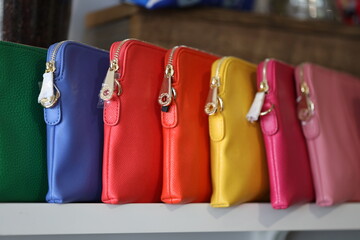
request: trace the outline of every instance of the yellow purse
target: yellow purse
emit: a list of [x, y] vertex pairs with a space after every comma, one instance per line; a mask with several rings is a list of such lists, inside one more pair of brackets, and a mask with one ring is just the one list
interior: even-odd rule
[[252, 103], [253, 97], [256, 93], [256, 65], [234, 57], [223, 57], [212, 64], [212, 78], [210, 84], [210, 90], [207, 102], [205, 107], [205, 111], [209, 116], [209, 122], [211, 157], [211, 169], [213, 189], [211, 200], [211, 207], [225, 207], [251, 201], [261, 201], [268, 200], [269, 196], [269, 182], [265, 151], [260, 125], [257, 123], [251, 123], [247, 121], [246, 114]]

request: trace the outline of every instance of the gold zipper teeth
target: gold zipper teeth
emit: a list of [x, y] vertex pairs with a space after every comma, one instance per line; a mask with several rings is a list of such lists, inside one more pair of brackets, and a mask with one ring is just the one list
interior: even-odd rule
[[[220, 69], [224, 61], [230, 57], [224, 57], [220, 59], [217, 65], [215, 76], [216, 78], [220, 79]], [[220, 80], [219, 82], [219, 86], [221, 84]]]
[[126, 39], [122, 41], [121, 41], [119, 45], [118, 45], [116, 50], [114, 54], [114, 61], [116, 58], [116, 61], [119, 57], [120, 51], [123, 45], [127, 42], [131, 40], [134, 40], [132, 39]]
[[172, 65], [173, 61], [173, 56], [176, 50], [177, 49], [184, 46], [185, 45], [179, 45], [181, 46], [176, 46], [172, 48], [168, 61], [168, 64]]
[[267, 81], [267, 66], [268, 62], [272, 59], [268, 58], [266, 59], [265, 59], [263, 67], [263, 74], [262, 74], [263, 76], [262, 81], [268, 82]]
[[51, 62], [55, 62], [56, 55], [59, 49], [63, 43], [67, 42], [66, 41], [62, 41], [60, 42], [56, 45], [55, 46], [53, 51], [52, 52], [50, 60]]

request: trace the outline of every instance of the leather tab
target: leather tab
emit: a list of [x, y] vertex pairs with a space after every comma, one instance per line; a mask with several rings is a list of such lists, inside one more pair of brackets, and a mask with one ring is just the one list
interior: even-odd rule
[[177, 105], [175, 101], [170, 105], [168, 112], [161, 112], [161, 116], [162, 126], [165, 128], [172, 128], [176, 127], [178, 121], [177, 110]]
[[120, 117], [120, 108], [121, 106], [120, 97], [115, 94], [114, 95], [110, 101], [106, 102], [104, 102], [104, 113], [103, 120], [104, 118], [104, 123], [111, 126], [114, 126], [118, 124]]
[[[274, 106], [273, 110], [266, 115], [265, 116], [261, 116], [261, 124], [264, 135], [265, 134], [270, 136], [275, 134], [278, 130], [278, 121], [276, 112], [277, 110], [276, 106]], [[268, 109], [273, 105], [269, 102], [268, 102], [264, 104], [263, 111], [264, 109]]]
[[59, 100], [56, 104], [56, 105], [50, 108], [45, 108], [44, 111], [44, 119], [46, 123], [46, 124], [51, 125], [57, 125], [61, 120], [61, 99], [59, 99]]
[[319, 123], [318, 119], [316, 115], [314, 115], [309, 121], [304, 124], [302, 124], [303, 132], [307, 140], [308, 139], [313, 139], [317, 138], [320, 134], [320, 130]]
[[224, 128], [224, 119], [222, 114], [218, 113], [217, 113], [214, 115], [209, 116], [209, 122], [210, 136], [211, 140], [216, 141], [221, 141], [224, 137], [225, 133]]

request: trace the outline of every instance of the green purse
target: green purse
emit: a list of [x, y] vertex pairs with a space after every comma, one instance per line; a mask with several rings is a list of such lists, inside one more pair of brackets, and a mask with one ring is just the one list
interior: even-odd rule
[[46, 49], [45, 49], [7, 42], [0, 42], [0, 202], [44, 202], [47, 189], [46, 160], [46, 127], [43, 120], [43, 108], [37, 102], [37, 96], [39, 92], [38, 82], [41, 80], [46, 60]]

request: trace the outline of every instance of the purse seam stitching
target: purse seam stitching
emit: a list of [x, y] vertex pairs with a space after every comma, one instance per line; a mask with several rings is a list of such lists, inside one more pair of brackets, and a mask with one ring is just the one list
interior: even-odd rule
[[[221, 174], [221, 162], [222, 160], [220, 152], [220, 144], [221, 143], [217, 144], [217, 153], [219, 161], [218, 162], [218, 168]], [[219, 190], [222, 188], [218, 188], [217, 201], [219, 204], [220, 200], [220, 194], [221, 194]], [[219, 186], [222, 186], [221, 183], [220, 173], [219, 175], [218, 173], [218, 180]]]
[[[321, 186], [319, 187], [321, 188], [318, 188], [320, 192], [321, 200], [319, 201], [329, 201], [325, 198], [323, 189], [322, 185], [323, 187], [322, 181], [323, 183], [320, 170], [319, 161], [316, 161], [315, 162], [317, 166], [316, 169], [315, 167], [317, 173], [316, 175], [319, 180], [320, 184], [317, 184], [317, 187]], [[316, 156], [316, 159], [318, 160], [319, 159], [318, 154], [317, 150], [316, 152], [316, 148], [313, 143], [312, 145], [311, 145], [314, 152]]]
[[109, 164], [110, 158], [109, 160], [110, 149], [110, 145], [111, 139], [110, 141], [111, 136], [111, 132], [112, 128], [110, 125], [109, 129], [110, 127], [109, 131], [108, 142], [106, 152], [107, 150], [107, 156], [106, 160], [107, 164], [106, 172], [107, 170], [106, 181], [107, 185], [105, 186], [107, 186], [105, 190], [105, 194], [107, 198], [107, 200], [110, 200], [108, 188], [109, 184], [109, 172], [110, 172], [109, 168]]
[[270, 150], [271, 158], [271, 164], [273, 167], [273, 171], [272, 171], [274, 176], [275, 184], [273, 184], [274, 186], [275, 191], [276, 201], [273, 202], [274, 205], [279, 206], [281, 202], [281, 206], [282, 205], [282, 201], [280, 201], [280, 195], [279, 191], [280, 191], [279, 187], [278, 170], [274, 154], [274, 148], [275, 148], [273, 139], [271, 138], [273, 137], [269, 137], [269, 139], [271, 147], [271, 152]]
[[51, 175], [51, 188], [50, 197], [51, 199], [49, 200], [54, 200], [53, 192], [54, 188], [54, 179], [53, 181], [54, 173], [54, 162], [55, 148], [56, 144], [55, 146], [55, 126], [51, 126], [53, 127], [53, 135], [52, 133], [53, 138], [53, 142], [52, 146], [53, 145], [52, 157], [51, 161], [52, 159]]
[[171, 129], [167, 129], [168, 133], [167, 132], [168, 138], [167, 136], [168, 148], [168, 166], [169, 170], [167, 176], [168, 174], [168, 193], [170, 198], [169, 198], [171, 203], [173, 203], [172, 194], [170, 183], [171, 183], [170, 178], [172, 170], [171, 165], [171, 159], [172, 161], [171, 154], [171, 146], [170, 142], [171, 132], [172, 131]]

